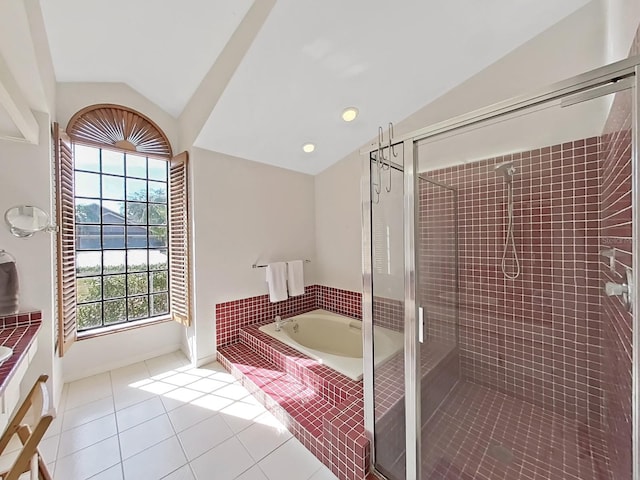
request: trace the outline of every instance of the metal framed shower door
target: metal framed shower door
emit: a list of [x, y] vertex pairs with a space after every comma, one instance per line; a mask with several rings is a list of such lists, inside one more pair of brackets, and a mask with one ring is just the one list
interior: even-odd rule
[[[404, 336], [406, 447], [406, 480], [421, 480], [421, 435], [418, 343], [419, 327], [418, 306], [416, 302], [417, 274], [416, 256], [417, 224], [416, 201], [418, 173], [417, 143], [421, 141], [481, 124], [487, 125], [536, 107], [556, 102], [569, 105], [627, 89], [632, 89], [632, 210], [634, 218], [632, 236], [633, 273], [640, 273], [640, 140], [639, 123], [640, 99], [640, 55], [593, 70], [530, 94], [518, 97], [414, 131], [399, 138], [394, 143], [403, 144], [404, 156], [404, 293]], [[375, 468], [376, 451], [375, 444], [373, 321], [373, 293], [371, 181], [370, 158], [379, 146], [373, 143], [360, 151], [364, 156], [361, 190], [362, 196], [363, 299], [364, 377], [364, 399], [365, 429], [371, 445], [372, 472], [384, 478]], [[632, 287], [633, 307], [632, 341], [632, 438], [633, 480], [640, 480], [640, 319], [640, 300], [636, 281]]]

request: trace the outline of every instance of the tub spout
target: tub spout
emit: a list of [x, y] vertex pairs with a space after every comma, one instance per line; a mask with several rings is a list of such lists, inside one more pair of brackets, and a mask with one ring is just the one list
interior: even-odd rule
[[276, 316], [275, 319], [275, 331], [280, 331], [282, 326], [286, 324], [287, 323], [291, 322], [291, 319], [285, 319], [283, 320], [280, 316]]

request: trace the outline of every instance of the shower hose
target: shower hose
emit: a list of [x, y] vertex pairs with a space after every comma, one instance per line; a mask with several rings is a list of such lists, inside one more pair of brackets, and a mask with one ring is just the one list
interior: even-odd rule
[[[515, 244], [513, 232], [513, 212], [514, 208], [513, 203], [513, 187], [511, 182], [508, 182], [507, 186], [508, 190], [508, 225], [503, 252], [501, 264], [502, 271], [506, 278], [513, 280], [517, 279], [520, 274], [520, 264]], [[515, 263], [515, 273], [510, 273], [507, 269], [507, 254], [509, 249], [511, 249]]]

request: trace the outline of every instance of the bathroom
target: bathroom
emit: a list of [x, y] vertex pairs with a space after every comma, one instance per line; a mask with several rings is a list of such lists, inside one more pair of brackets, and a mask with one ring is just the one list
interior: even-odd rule
[[[298, 70], [324, 65], [321, 73], [353, 80], [353, 96], [327, 100], [319, 82], [313, 84], [320, 99], [310, 105], [293, 87], [276, 100], [282, 102], [286, 123], [279, 125], [259, 109], [260, 101], [248, 93], [254, 87], [256, 98], [285, 81], [273, 72], [294, 75], [285, 65], [288, 49], [270, 65], [256, 62], [282, 46], [278, 40], [285, 14], [303, 18], [308, 2], [242, 2], [242, 6], [224, 13], [236, 20], [218, 28], [227, 28], [225, 42], [232, 38], [246, 48], [254, 41], [246, 56], [226, 57], [205, 77], [215, 57], [223, 51], [222, 44], [182, 100], [168, 87], [147, 90], [135, 78], [118, 78], [97, 70], [83, 76], [73, 70], [80, 62], [59, 52], [78, 48], [77, 36], [64, 36], [50, 25], [65, 25], [47, 2], [11, 0], [0, 8], [0, 52], [20, 87], [12, 92], [34, 115], [20, 126], [37, 134], [38, 142], [12, 141], [21, 131], [4, 134], [0, 141], [1, 160], [6, 164], [0, 181], [0, 204], [2, 213], [15, 205], [38, 205], [54, 217], [50, 124], [54, 121], [65, 128], [74, 115], [90, 104], [121, 104], [147, 115], [164, 133], [176, 154], [188, 149], [190, 157], [192, 323], [164, 322], [74, 341], [61, 358], [56, 346], [55, 235], [45, 232], [20, 240], [4, 228], [0, 231], [0, 247], [16, 259], [20, 275], [20, 302], [27, 309], [42, 311], [38, 348], [20, 386], [23, 395], [42, 372], [49, 375], [54, 398], [63, 424], [70, 393], [80, 401], [85, 387], [106, 388], [102, 383], [108, 372], [115, 405], [120, 401], [114, 379], [132, 365], [156, 377], [168, 369], [199, 368], [216, 362], [219, 350], [235, 344], [242, 327], [319, 307], [358, 320], [368, 313], [363, 308], [362, 188], [369, 143], [376, 143], [379, 124], [388, 140], [388, 122], [394, 122], [394, 138], [514, 96], [533, 92], [551, 84], [628, 57], [640, 22], [637, 2], [623, 0], [574, 2], [573, 8], [534, 26], [522, 25], [523, 37], [481, 58], [484, 63], [459, 74], [448, 83], [433, 78], [434, 90], [428, 97], [403, 97], [401, 91], [421, 91], [413, 84], [411, 87], [397, 81], [400, 64], [411, 68], [406, 74], [432, 78], [432, 72], [414, 66], [420, 47], [402, 48], [411, 39], [398, 27], [402, 16], [427, 16], [428, 7], [411, 2], [396, 12], [388, 6], [381, 11], [399, 22], [389, 26], [361, 2], [348, 7], [335, 3], [313, 11], [319, 25], [333, 25], [335, 9], [344, 9], [344, 17], [325, 31], [311, 29], [306, 38], [300, 28], [291, 33], [300, 44]], [[346, 42], [335, 33], [371, 21], [381, 28], [392, 28], [399, 40], [378, 39], [375, 44], [380, 53], [395, 53], [393, 68], [380, 68], [380, 78], [390, 82], [380, 99], [358, 89], [373, 63], [354, 62], [359, 44], [346, 53], [324, 38]], [[252, 265], [299, 259], [310, 261], [304, 265], [305, 294], [270, 306], [264, 269]], [[505, 373], [492, 370], [494, 344], [486, 331], [464, 341], [477, 341], [477, 356], [464, 351], [468, 344], [458, 344], [463, 369], [474, 364], [480, 376]], [[374, 278], [374, 287], [390, 291], [389, 298], [403, 299], [404, 262], [394, 263], [387, 279]], [[389, 217], [391, 230], [402, 228], [402, 182], [396, 176], [390, 192], [380, 197], [397, 203]], [[77, 478], [128, 478], [126, 466], [105, 465]], [[522, 194], [516, 193], [514, 235], [518, 251], [531, 245], [523, 243]], [[262, 469], [254, 457], [244, 470], [225, 476], [270, 479], [276, 470]], [[423, 174], [449, 187], [460, 189], [454, 174], [426, 166]], [[502, 175], [483, 176], [496, 203], [507, 194]], [[466, 61], [452, 62], [452, 53], [437, 58], [445, 67], [465, 62], [472, 56], [463, 52], [475, 41], [470, 37], [456, 46], [456, 54]], [[364, 428], [357, 438], [359, 463], [371, 459]], [[331, 478], [321, 461], [299, 478]], [[354, 122], [346, 123], [339, 116], [345, 107], [357, 106], [361, 115]], [[165, 475], [183, 470], [184, 478], [200, 478], [189, 465], [190, 457]], [[528, 174], [521, 158], [514, 159], [514, 186]], [[537, 307], [553, 300], [542, 292], [531, 297], [528, 305]], [[471, 160], [492, 158], [509, 150], [478, 152]], [[52, 430], [49, 444], [68, 431], [67, 426]], [[272, 74], [258, 90], [251, 77]], [[325, 108], [322, 114], [303, 114], [295, 108]], [[278, 447], [299, 435], [280, 432]], [[100, 443], [120, 438], [118, 433], [97, 435]], [[302, 153], [302, 144], [316, 143], [316, 152]], [[348, 381], [341, 386], [345, 400], [352, 393]], [[482, 267], [465, 271], [484, 279]], [[521, 259], [523, 275], [530, 274], [526, 257]], [[588, 261], [605, 267], [608, 260], [599, 257]], [[165, 54], [177, 61], [182, 53], [171, 50]], [[156, 404], [147, 391], [138, 398]], [[221, 117], [209, 116], [215, 102]], [[313, 452], [312, 438], [300, 443]], [[497, 213], [491, 218], [498, 225], [505, 219]], [[59, 459], [72, 457], [90, 446], [83, 447]], [[92, 403], [105, 400], [86, 392]], [[394, 315], [403, 305], [390, 302]], [[66, 8], [80, 8], [72, 1], [62, 3]], [[369, 58], [384, 63], [374, 51]], [[211, 379], [225, 372], [212, 371]], [[130, 459], [119, 456], [118, 465]], [[538, 148], [557, 143], [537, 143]], [[199, 55], [185, 55], [185, 62]]]

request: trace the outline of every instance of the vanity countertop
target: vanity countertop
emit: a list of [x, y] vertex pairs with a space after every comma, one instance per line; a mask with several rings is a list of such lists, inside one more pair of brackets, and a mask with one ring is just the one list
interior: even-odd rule
[[13, 355], [0, 365], [0, 395], [2, 395], [7, 385], [28, 353], [30, 347], [33, 343], [40, 328], [42, 315], [40, 311], [33, 311], [6, 316], [0, 316], [0, 345], [13, 348]]

